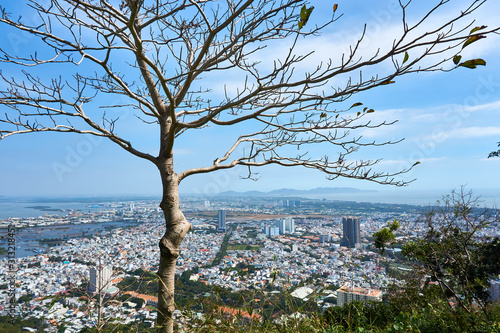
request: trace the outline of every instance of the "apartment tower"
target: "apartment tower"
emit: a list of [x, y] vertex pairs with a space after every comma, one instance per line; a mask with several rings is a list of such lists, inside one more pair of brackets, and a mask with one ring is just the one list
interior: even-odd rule
[[218, 231], [221, 232], [225, 232], [226, 230], [226, 211], [224, 210], [219, 210], [218, 213]]
[[343, 217], [342, 223], [343, 225], [343, 236], [341, 240], [340, 245], [350, 248], [354, 248], [360, 245], [360, 217], [355, 217], [349, 216], [351, 217]]

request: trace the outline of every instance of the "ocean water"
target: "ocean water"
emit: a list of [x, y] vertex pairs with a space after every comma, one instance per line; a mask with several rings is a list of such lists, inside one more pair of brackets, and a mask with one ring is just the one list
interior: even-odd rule
[[[113, 228], [123, 227], [135, 225], [137, 223], [128, 221], [126, 222], [114, 221], [116, 222], [96, 223], [69, 225], [43, 226], [35, 228], [22, 228], [18, 230], [15, 235], [16, 243], [15, 242], [16, 249], [15, 253], [17, 258], [19, 258], [41, 253], [45, 253], [51, 246], [46, 243], [40, 243], [39, 240], [58, 239], [67, 239], [83, 237], [89, 237], [93, 235], [101, 233]], [[0, 246], [7, 248], [6, 240], [0, 241]], [[0, 229], [0, 236], [2, 236], [6, 233], [6, 229]], [[0, 259], [5, 258], [5, 255], [0, 257]]]
[[[44, 198], [36, 198], [32, 199], [22, 198], [8, 198], [2, 197], [0, 200], [0, 220], [11, 218], [20, 218], [56, 215], [63, 216], [68, 214], [72, 211], [78, 210], [84, 213], [93, 213], [102, 210], [106, 210], [110, 208], [110, 203], [117, 200], [112, 198], [99, 198], [95, 200], [85, 198], [81, 199], [54, 198], [50, 199]], [[16, 258], [24, 257], [39, 253], [44, 253], [50, 247], [45, 243], [40, 243], [39, 240], [48, 239], [86, 237], [102, 232], [109, 228], [113, 228], [122, 227], [136, 224], [133, 222], [117, 222], [95, 223], [70, 225], [43, 226], [35, 228], [23, 228], [18, 230], [15, 236], [16, 242]], [[0, 236], [4, 236], [7, 232], [5, 228], [0, 228]], [[1, 240], [0, 246], [7, 247], [5, 240]], [[6, 256], [0, 256], [1, 259]]]
[[[445, 195], [451, 194], [451, 190], [419, 190], [391, 189], [393, 190], [370, 192], [366, 192], [339, 194], [333, 194], [325, 196], [309, 196], [309, 198], [349, 201], [378, 203], [418, 205], [423, 206], [435, 205], [439, 199], [440, 202]], [[481, 207], [500, 208], [500, 188], [498, 189], [472, 190], [472, 198], [477, 198], [477, 204]]]
[[[74, 202], [58, 202], [42, 201], [42, 202], [34, 200], [8, 199], [10, 200], [0, 200], [0, 220], [8, 218], [15, 218], [36, 217], [55, 214], [58, 215], [67, 215], [72, 210], [79, 210], [82, 212], [96, 212], [103, 208], [101, 207], [88, 207], [90, 203]], [[43, 206], [53, 209], [65, 210], [63, 212], [59, 211], [49, 211], [28, 207]]]

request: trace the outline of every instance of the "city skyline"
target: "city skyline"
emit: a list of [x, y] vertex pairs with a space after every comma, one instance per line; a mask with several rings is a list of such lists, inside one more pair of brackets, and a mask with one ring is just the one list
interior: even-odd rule
[[[497, 149], [496, 144], [500, 139], [500, 61], [496, 55], [500, 49], [499, 36], [490, 36], [464, 49], [464, 57], [486, 59], [487, 65], [474, 70], [461, 68], [451, 73], [424, 73], [399, 78], [395, 84], [382, 87], [351, 97], [345, 104], [349, 106], [359, 101], [376, 111], [368, 118], [374, 122], [399, 120], [395, 125], [355, 133], [370, 141], [405, 140], [398, 144], [358, 152], [356, 157], [362, 159], [381, 159], [380, 169], [392, 171], [402, 169], [417, 162], [421, 163], [409, 173], [401, 176], [401, 180], [410, 181], [416, 179], [406, 188], [390, 188], [367, 182], [345, 179], [328, 182], [321, 173], [306, 169], [270, 167], [256, 169], [260, 181], [255, 182], [239, 179], [248, 173], [245, 167], [189, 178], [181, 183], [180, 194], [210, 194], [232, 190], [240, 191], [251, 190], [267, 191], [287, 187], [306, 189], [318, 187], [347, 187], [390, 192], [395, 197], [402, 197], [409, 191], [435, 191], [445, 195], [450, 189], [465, 185], [481, 194], [483, 189], [493, 197], [500, 198], [500, 191], [494, 182], [500, 162], [500, 158], [487, 158], [489, 152]], [[0, 154], [3, 162], [0, 166], [0, 195], [8, 196], [51, 195], [159, 195], [161, 183], [157, 170], [152, 164], [131, 156], [104, 139], [68, 134], [35, 133], [5, 139], [0, 142]], [[304, 48], [316, 49], [316, 53], [307, 64], [311, 66], [330, 56], [335, 60], [346, 46], [358, 36], [363, 22], [368, 26], [367, 42], [361, 50], [367, 55], [401, 29], [400, 15], [389, 2], [372, 4], [366, 9], [359, 1], [339, 2], [338, 11], [344, 14], [331, 30], [307, 43]], [[177, 172], [205, 163], [210, 164], [239, 132], [240, 128], [223, 129], [212, 127], [197, 132], [177, 142], [175, 150]], [[124, 113], [117, 125], [136, 140], [138, 146], [154, 154], [158, 135], [143, 123], [138, 126], [132, 113]], [[500, 4], [489, 0], [474, 16], [478, 25], [494, 26]], [[1, 43], [9, 50], [26, 46], [31, 42], [24, 36], [16, 39], [6, 30], [6, 39]], [[214, 82], [214, 95], [221, 94], [223, 85], [232, 83], [238, 78], [221, 78]], [[311, 17], [311, 25], [330, 9], [315, 3], [316, 8]], [[414, 5], [408, 9], [415, 17], [426, 9], [424, 5]], [[270, 44], [266, 54], [271, 54], [283, 46]], [[465, 5], [467, 1], [456, 1], [452, 13]], [[4, 70], [7, 75], [17, 75], [7, 64]], [[21, 8], [22, 4], [9, 4], [13, 10]], [[323, 154], [319, 147], [312, 154]], [[438, 18], [446, 17], [446, 13], [439, 12]], [[214, 147], [212, 142], [218, 142], [220, 146]]]

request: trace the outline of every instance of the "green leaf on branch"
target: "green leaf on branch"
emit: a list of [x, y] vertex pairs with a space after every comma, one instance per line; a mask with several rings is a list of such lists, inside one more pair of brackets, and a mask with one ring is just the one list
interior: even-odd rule
[[381, 250], [382, 255], [385, 251], [386, 245], [387, 244], [393, 241], [396, 237], [394, 233], [394, 231], [398, 230], [401, 224], [397, 221], [396, 217], [393, 222], [388, 224], [388, 227], [384, 227], [380, 230], [377, 232], [373, 234], [374, 239], [376, 248], [381, 249]]
[[387, 243], [388, 243], [395, 239], [395, 236], [393, 232], [388, 229], [388, 228], [385, 227], [373, 234], [373, 236], [375, 240], [375, 244], [376, 248], [381, 249], [382, 255], [385, 251], [385, 248]]
[[477, 36], [473, 36], [467, 39], [464, 44], [463, 43], [462, 49], [475, 42], [483, 38], [485, 38], [487, 37], [483, 35], [479, 35]]
[[482, 59], [472, 59], [459, 64], [458, 66], [467, 67], [465, 68], [475, 69], [479, 65], [485, 66], [486, 64], [486, 62]]
[[408, 61], [409, 57], [409, 55], [406, 51], [405, 54], [403, 61], [403, 64]]
[[395, 231], [399, 229], [400, 225], [401, 224], [397, 221], [396, 217], [393, 222], [389, 224], [389, 230], [391, 231]]
[[470, 31], [470, 34], [472, 34], [477, 31], [487, 28], [487, 26], [483, 25], [482, 26], [478, 27], [480, 26], [477, 26]]
[[462, 56], [460, 55], [456, 55], [453, 57], [453, 61], [455, 65], [458, 65], [460, 61], [462, 58]]
[[309, 8], [306, 7], [306, 5], [303, 5], [301, 9], [300, 15], [300, 19], [298, 23], [298, 26], [299, 30], [306, 25], [307, 22], [314, 8], [314, 6], [312, 6]]

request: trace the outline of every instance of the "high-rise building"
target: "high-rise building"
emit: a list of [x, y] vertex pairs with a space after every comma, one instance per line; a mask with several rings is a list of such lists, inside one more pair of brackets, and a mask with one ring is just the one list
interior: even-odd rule
[[350, 287], [347, 285], [345, 285], [337, 290], [337, 305], [342, 306], [353, 301], [360, 301], [364, 302], [373, 301], [382, 301], [382, 294], [381, 290], [371, 289], [367, 289], [355, 287]]
[[285, 230], [285, 219], [278, 219], [280, 220], [276, 220], [275, 225], [279, 230], [279, 234], [284, 234]]
[[226, 230], [226, 211], [224, 210], [219, 210], [218, 213], [218, 231], [221, 232], [225, 232]]
[[281, 235], [287, 233], [294, 233], [295, 231], [295, 227], [294, 220], [291, 218], [283, 218], [279, 220], [276, 220], [275, 225], [279, 230], [279, 234]]
[[291, 200], [287, 199], [288, 200], [282, 200], [282, 206], [285, 207], [295, 207], [300, 206], [300, 201], [295, 200]]
[[293, 233], [295, 232], [295, 228], [294, 219], [292, 218], [284, 218], [284, 233]]
[[89, 292], [92, 293], [105, 292], [105, 290], [111, 287], [112, 275], [112, 269], [108, 266], [98, 265], [90, 268], [89, 272], [90, 276]]
[[360, 245], [360, 217], [344, 217], [342, 221], [343, 227], [343, 236], [341, 240], [340, 245], [350, 248], [354, 248]]
[[265, 226], [264, 231], [267, 237], [272, 237], [277, 236], [281, 233], [279, 233], [279, 228], [275, 226]]

